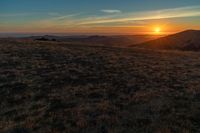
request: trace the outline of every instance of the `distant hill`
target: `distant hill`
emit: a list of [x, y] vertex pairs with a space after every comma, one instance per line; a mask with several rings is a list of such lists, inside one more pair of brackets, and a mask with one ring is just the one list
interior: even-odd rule
[[156, 39], [162, 36], [143, 35], [127, 35], [109, 36], [101, 36], [97, 35], [91, 36], [58, 36], [46, 35], [44, 36], [37, 36], [27, 37], [24, 39], [31, 39], [37, 41], [56, 41], [60, 42], [75, 43], [89, 44], [93, 45], [98, 44], [106, 46], [120, 46], [120, 47], [132, 45], [145, 42], [148, 41]]
[[138, 45], [131, 45], [133, 48], [134, 46], [141, 47], [155, 49], [167, 49], [178, 50], [199, 51], [200, 49], [200, 31], [198, 30], [188, 30], [186, 31], [185, 31], [171, 35], [154, 40], [145, 42]]

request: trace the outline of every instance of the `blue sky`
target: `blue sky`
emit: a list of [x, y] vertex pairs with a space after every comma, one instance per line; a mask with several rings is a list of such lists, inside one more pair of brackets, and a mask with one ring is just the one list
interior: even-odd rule
[[[198, 22], [200, 18], [200, 0], [0, 0], [0, 28], [1, 32], [67, 32], [82, 33], [86, 32], [88, 33], [113, 32], [113, 33], [121, 31], [125, 32], [128, 31], [127, 33], [132, 31], [135, 32], [145, 32], [145, 27], [154, 26], [158, 25], [169, 31], [173, 29], [165, 27], [172, 27], [177, 30], [185, 29], [190, 28], [199, 28]], [[146, 31], [150, 31], [150, 29], [146, 28]], [[130, 30], [126, 30], [130, 27]]]

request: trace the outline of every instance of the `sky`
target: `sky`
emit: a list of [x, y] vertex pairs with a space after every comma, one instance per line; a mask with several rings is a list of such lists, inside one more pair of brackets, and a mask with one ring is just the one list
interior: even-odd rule
[[185, 30], [190, 29], [200, 29], [200, 0], [0, 0], [0, 33], [57, 33], [80, 34], [157, 34], [155, 33], [164, 34], [168, 34]]

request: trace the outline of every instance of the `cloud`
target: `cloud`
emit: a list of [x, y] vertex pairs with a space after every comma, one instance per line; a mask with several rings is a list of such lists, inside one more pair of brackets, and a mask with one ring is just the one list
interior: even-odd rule
[[101, 10], [101, 12], [108, 13], [121, 13], [121, 10], [114, 10], [108, 9], [105, 9]]
[[61, 15], [53, 18], [53, 20], [63, 20], [71, 18], [76, 17], [82, 14], [80, 13], [75, 13], [75, 14]]
[[22, 17], [32, 15], [34, 13], [0, 13], [0, 17]]
[[63, 15], [65, 14], [60, 14], [58, 13], [54, 15], [54, 12], [53, 14], [47, 13], [52, 17], [37, 20], [33, 21], [31, 21], [31, 22], [27, 24], [30, 25], [33, 27], [39, 28], [42, 29], [42, 28], [45, 29], [61, 29], [63, 30], [65, 28], [71, 28], [77, 26], [78, 22], [77, 23], [77, 18], [75, 18], [82, 14], [82, 13], [67, 14]]
[[[129, 13], [124, 13], [117, 16], [112, 17], [112, 16], [108, 18], [104, 19], [100, 19], [83, 21], [80, 23], [83, 25], [100, 24], [111, 23], [117, 23], [122, 22], [120, 23], [131, 21], [138, 21], [153, 20], [164, 19], [177, 18], [192, 17], [196, 16], [200, 16], [200, 6], [189, 6], [187, 7], [183, 7], [177, 8], [167, 9], [152, 11], [139, 12]], [[125, 16], [127, 17], [124, 17]]]
[[[150, 19], [151, 20], [169, 19], [176, 18], [196, 17], [200, 16], [200, 6], [186, 6], [188, 7], [183, 7], [167, 9], [157, 10], [138, 12], [132, 12], [126, 13], [119, 10], [100, 10], [103, 12], [108, 13], [106, 14], [97, 15], [93, 14], [93, 15], [85, 13], [64, 14], [49, 12], [51, 13], [47, 13], [46, 12], [46, 17], [42, 18], [37, 18], [33, 20], [24, 22], [20, 25], [19, 24], [12, 27], [16, 27], [19, 29], [24, 27], [28, 29], [28, 28], [34, 30], [38, 29], [41, 30], [43, 29], [48, 30], [52, 30], [56, 29], [57, 31], [61, 31], [73, 29], [80, 30], [81, 28], [84, 29], [91, 29], [94, 27], [127, 27], [125, 26], [132, 27], [142, 27], [148, 25]], [[0, 12], [0, 17], [14, 17], [12, 16], [23, 17], [33, 15], [38, 16], [38, 14], [34, 13], [33, 14], [29, 13], [7, 14], [1, 14]], [[2, 24], [0, 28], [3, 27], [7, 27], [4, 29], [11, 29], [13, 28], [9, 25], [13, 25], [5, 22], [8, 22], [5, 20], [6, 21]], [[44, 16], [45, 14], [41, 14]]]
[[56, 12], [49, 12], [48, 15], [51, 16], [59, 16], [60, 14]]

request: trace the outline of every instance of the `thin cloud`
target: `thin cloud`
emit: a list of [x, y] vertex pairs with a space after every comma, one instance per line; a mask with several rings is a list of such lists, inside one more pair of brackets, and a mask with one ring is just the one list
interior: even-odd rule
[[56, 12], [49, 12], [48, 15], [51, 16], [60, 16], [60, 14]]
[[[149, 11], [134, 13], [128, 13], [120, 15], [119, 15], [116, 17], [111, 17], [106, 19], [92, 20], [84, 21], [80, 24], [84, 25], [95, 24], [113, 23], [120, 22], [137, 21], [153, 20], [160, 19], [180, 18], [185, 17], [189, 17], [200, 16], [200, 6], [192, 6], [188, 7], [185, 7], [169, 9], [159, 10], [153, 11]], [[127, 17], [124, 17], [125, 16]]]
[[[59, 14], [55, 14], [57, 15], [53, 17], [53, 16], [49, 18], [38, 20], [33, 21], [28, 24], [30, 25], [37, 28], [42, 26], [44, 28], [62, 28], [62, 29], [66, 27], [74, 27], [77, 23], [76, 17], [82, 14], [82, 13], [66, 14], [65, 15], [61, 14], [57, 13]], [[51, 14], [49, 13], [48, 13], [49, 15]]]
[[142, 24], [134, 23], [139, 21], [143, 22], [149, 20], [154, 20], [172, 18], [189, 17], [196, 16], [200, 16], [200, 6], [191, 6], [189, 7], [185, 7], [177, 8], [167, 9], [152, 11], [139, 12], [127, 13], [114, 14], [98, 16], [92, 16], [84, 17], [79, 18], [78, 16], [82, 14], [81, 13], [69, 14], [57, 16], [42, 20], [39, 20], [31, 23], [33, 24], [31, 25], [35, 25], [35, 27], [40, 27], [41, 24], [45, 27], [84, 27], [103, 26], [123, 26], [130, 25], [139, 26], [143, 26], [146, 24]]
[[80, 13], [76, 13], [74, 14], [62, 15], [52, 18], [54, 20], [63, 20], [71, 18], [76, 17], [82, 14]]
[[[23, 27], [26, 26], [31, 29], [58, 29], [62, 31], [62, 30], [67, 29], [75, 29], [79, 30], [81, 28], [85, 29], [95, 27], [124, 27], [122, 26], [142, 27], [146, 26], [146, 22], [149, 20], [169, 19], [174, 18], [180, 18], [189, 17], [200, 16], [200, 6], [187, 6], [189, 7], [184, 7], [168, 9], [159, 10], [151, 11], [138, 12], [126, 13], [119, 13], [119, 11], [113, 11], [109, 10], [109, 11], [106, 10], [107, 14], [101, 15], [101, 16], [84, 14], [84, 17], [82, 14], [84, 13], [65, 14], [53, 13], [51, 12], [47, 14], [48, 18], [39, 19], [35, 19], [35, 20], [29, 22], [23, 23]], [[16, 16], [22, 16], [37, 15], [35, 14], [26, 13], [20, 14], [21, 13], [13, 14], [1, 14], [0, 12], [0, 17], [5, 16], [9, 17]], [[9, 30], [10, 25], [7, 23], [3, 23], [0, 28], [5, 27]]]
[[20, 17], [32, 15], [34, 13], [2, 13], [1, 12], [0, 17]]
[[106, 13], [121, 13], [121, 10], [114, 10], [108, 9], [105, 9], [101, 10], [101, 12]]

